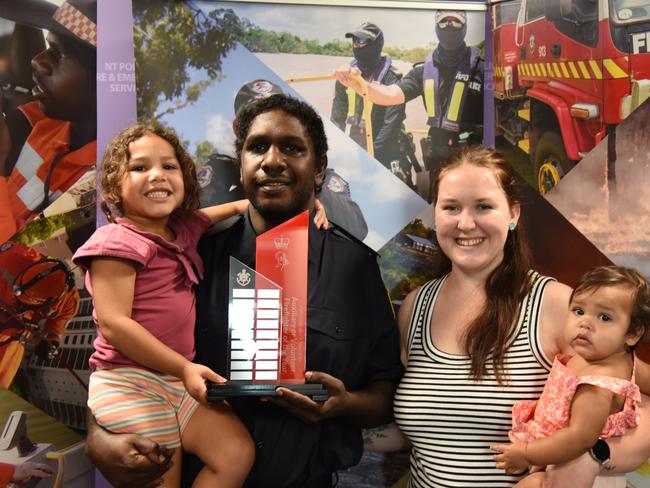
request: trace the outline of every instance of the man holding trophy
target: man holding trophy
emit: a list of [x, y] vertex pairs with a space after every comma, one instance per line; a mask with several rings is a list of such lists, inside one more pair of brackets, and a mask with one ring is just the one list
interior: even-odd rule
[[[393, 391], [401, 375], [398, 332], [373, 251], [336, 229], [318, 230], [309, 219], [307, 283], [306, 382], [323, 384], [329, 394], [326, 401], [318, 401], [286, 388], [278, 388], [275, 395], [261, 398], [234, 398], [228, 400], [248, 429], [257, 446], [256, 460], [245, 487], [331, 488], [333, 472], [357, 464], [362, 454], [361, 428], [386, 423], [391, 419]], [[205, 268], [205, 278], [197, 290], [196, 360], [219, 372], [227, 371], [229, 268], [231, 256], [254, 269], [257, 236], [306, 211], [314, 212], [316, 191], [322, 183], [327, 164], [327, 143], [321, 119], [308, 104], [285, 95], [277, 94], [254, 102], [237, 115], [236, 146], [244, 192], [251, 203], [248, 215], [223, 232], [205, 236], [198, 246]], [[148, 440], [132, 435], [112, 435], [95, 426], [89, 429], [87, 450], [100, 469], [115, 486], [155, 486], [155, 481], [167, 468], [167, 456]], [[188, 486], [197, 470], [196, 460], [188, 457], [183, 460], [184, 484]]]

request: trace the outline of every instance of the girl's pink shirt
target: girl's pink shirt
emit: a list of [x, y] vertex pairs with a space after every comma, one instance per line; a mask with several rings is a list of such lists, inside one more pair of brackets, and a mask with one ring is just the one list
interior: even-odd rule
[[512, 432], [517, 438], [526, 442], [549, 436], [558, 430], [569, 426], [572, 402], [577, 388], [582, 384], [591, 384], [611, 391], [624, 397], [625, 401], [623, 409], [609, 416], [599, 437], [605, 438], [624, 435], [626, 429], [637, 427], [639, 418], [639, 406], [641, 399], [639, 388], [635, 383], [635, 370], [634, 366], [629, 380], [604, 376], [577, 376], [568, 369], [566, 364], [572, 356], [566, 355], [557, 355], [541, 396], [539, 400], [533, 401], [521, 401], [514, 403], [512, 412], [513, 426]]
[[[99, 227], [86, 243], [78, 249], [72, 261], [88, 270], [93, 257], [116, 257], [132, 261], [136, 269], [136, 277], [132, 313], [131, 317], [163, 343], [191, 361], [194, 356], [195, 295], [193, 287], [203, 276], [203, 266], [196, 248], [199, 239], [211, 224], [209, 219], [201, 210], [190, 214], [178, 215], [173, 213], [168, 224], [176, 235], [176, 241], [170, 242], [158, 235], [142, 231], [121, 219], [117, 219], [117, 223]], [[92, 370], [122, 367], [142, 366], [122, 354], [104, 339], [98, 326], [94, 345], [95, 351], [88, 362]], [[92, 296], [91, 276], [86, 272], [86, 287]], [[94, 310], [93, 317], [97, 325], [97, 318]]]

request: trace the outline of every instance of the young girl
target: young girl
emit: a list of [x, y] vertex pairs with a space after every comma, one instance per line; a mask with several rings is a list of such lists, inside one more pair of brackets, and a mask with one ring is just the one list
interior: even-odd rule
[[[159, 126], [137, 125], [123, 131], [109, 145], [104, 156], [102, 179], [103, 198], [102, 207], [111, 224], [99, 228], [77, 252], [72, 260], [88, 268], [87, 287], [93, 297], [95, 319], [98, 329], [90, 364], [93, 371], [90, 379], [88, 404], [98, 423], [110, 431], [136, 433], [151, 437], [162, 446], [175, 449], [172, 467], [164, 476], [164, 486], [178, 486], [180, 482], [180, 446], [199, 457], [206, 464], [194, 482], [195, 487], [233, 487], [242, 485], [254, 460], [254, 445], [245, 427], [226, 404], [206, 406], [206, 380], [225, 382], [223, 378], [205, 366], [193, 363], [195, 307], [193, 287], [202, 277], [203, 267], [195, 248], [200, 237], [213, 223], [246, 211], [249, 201], [244, 200], [199, 210], [199, 191], [193, 162], [173, 131]], [[318, 225], [328, 226], [321, 205], [315, 221]]]
[[582, 277], [570, 296], [570, 314], [565, 327], [565, 337], [575, 352], [574, 356], [557, 356], [539, 401], [520, 401], [513, 406], [512, 444], [491, 446], [500, 453], [494, 456], [498, 467], [512, 474], [532, 467], [537, 471], [520, 481], [516, 486], [526, 487], [543, 486], [545, 474], [536, 467], [567, 462], [587, 452], [601, 438], [623, 435], [627, 428], [637, 427], [637, 407], [640, 401], [639, 385], [644, 393], [650, 392], [650, 367], [635, 358], [634, 350], [650, 325], [650, 284], [639, 272], [628, 268], [612, 266], [595, 268]]

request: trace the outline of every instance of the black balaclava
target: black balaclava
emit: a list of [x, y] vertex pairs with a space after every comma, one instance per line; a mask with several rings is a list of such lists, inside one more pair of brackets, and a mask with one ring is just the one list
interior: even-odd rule
[[457, 66], [461, 62], [465, 52], [466, 45], [464, 40], [467, 30], [466, 23], [459, 29], [448, 27], [442, 30], [436, 22], [435, 30], [439, 41], [435, 57], [438, 62], [447, 66]]
[[353, 45], [353, 50], [354, 58], [357, 60], [358, 66], [364, 76], [371, 74], [375, 70], [381, 59], [381, 54], [384, 44], [384, 40], [383, 33], [380, 33], [373, 41], [369, 41], [364, 47], [356, 48]]

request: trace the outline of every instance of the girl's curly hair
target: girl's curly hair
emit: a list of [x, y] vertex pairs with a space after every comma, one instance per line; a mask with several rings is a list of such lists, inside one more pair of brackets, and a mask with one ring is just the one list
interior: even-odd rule
[[102, 201], [100, 206], [110, 222], [114, 222], [115, 218], [113, 211], [123, 213], [121, 193], [123, 179], [127, 171], [127, 164], [130, 159], [129, 144], [146, 135], [155, 135], [165, 140], [173, 147], [178, 161], [180, 165], [184, 184], [184, 198], [178, 210], [183, 211], [191, 211], [199, 208], [199, 186], [197, 180], [195, 164], [191, 157], [183, 146], [174, 130], [155, 123], [139, 123], [120, 132], [107, 146], [102, 160], [101, 173]]

